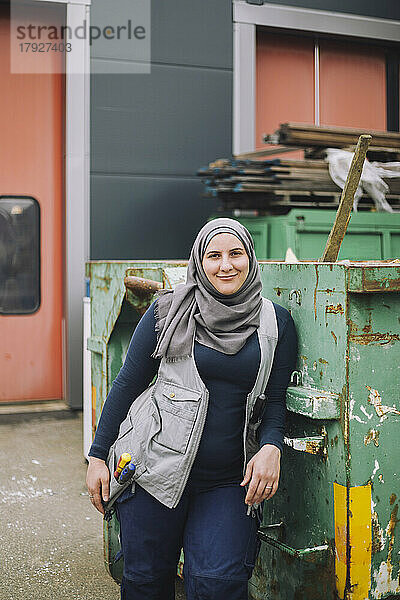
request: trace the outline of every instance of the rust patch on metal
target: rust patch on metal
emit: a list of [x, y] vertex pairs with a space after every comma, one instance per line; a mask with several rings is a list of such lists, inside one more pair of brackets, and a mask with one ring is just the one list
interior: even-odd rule
[[106, 292], [109, 290], [111, 283], [112, 279], [111, 277], [106, 275], [106, 276], [103, 277], [99, 276], [98, 275], [97, 280], [101, 280], [104, 282], [104, 286], [101, 286], [97, 285], [97, 288], [102, 291]]
[[377, 513], [373, 511], [372, 516], [372, 553], [374, 554], [378, 552], [383, 551], [385, 546], [385, 539], [383, 529], [380, 527]]
[[125, 276], [124, 281], [125, 287], [131, 290], [136, 293], [147, 294], [153, 294], [159, 290], [163, 287], [162, 283], [157, 281], [135, 276]]
[[395, 493], [392, 493], [390, 497], [390, 505], [393, 505], [397, 497]]
[[285, 288], [284, 288], [277, 287], [273, 288], [276, 293], [277, 296], [280, 297]]
[[370, 429], [366, 435], [364, 437], [364, 445], [366, 446], [373, 442], [376, 447], [380, 446], [379, 445], [379, 436], [380, 432], [377, 430]]
[[397, 517], [399, 505], [397, 503], [392, 510], [390, 520], [388, 525], [387, 532], [389, 537], [394, 537], [394, 530], [396, 525], [399, 520]]
[[370, 291], [400, 291], [400, 278], [392, 279], [388, 277], [381, 280], [370, 280], [364, 279], [363, 284], [363, 290], [367, 292]]
[[400, 341], [400, 336], [397, 334], [384, 333], [376, 332], [377, 333], [363, 334], [352, 336], [350, 336], [351, 341], [363, 345], [368, 345], [372, 343], [379, 343], [380, 345], [384, 345], [392, 343], [396, 341]]
[[336, 544], [335, 547], [335, 551], [340, 562], [345, 563], [347, 559], [346, 548], [347, 550], [347, 525], [340, 525], [336, 524], [335, 533]]
[[317, 455], [321, 453], [321, 449], [319, 443], [312, 441], [307, 441], [306, 444], [306, 452], [312, 454]]
[[374, 343], [376, 343], [380, 345], [384, 345], [400, 341], [400, 335], [396, 334], [375, 332], [371, 332], [368, 325], [364, 328], [363, 332], [367, 327], [367, 332], [362, 333], [358, 333], [358, 326], [352, 321], [349, 318], [347, 322], [350, 330], [349, 333], [349, 341], [362, 345], [368, 345]]
[[367, 323], [362, 329], [363, 332], [368, 334], [372, 332], [372, 314], [370, 310]]
[[331, 331], [331, 335], [332, 335], [336, 345], [337, 345], [337, 337], [333, 331]]
[[382, 403], [382, 399], [378, 391], [374, 389], [369, 386], [366, 386], [367, 390], [369, 390], [368, 402], [373, 405], [378, 416], [382, 418], [386, 418], [387, 414], [391, 413], [400, 415], [400, 411], [393, 407], [387, 406]]
[[392, 567], [392, 558], [394, 543], [395, 528], [398, 521], [400, 520], [397, 518], [398, 510], [398, 504], [396, 504], [392, 510], [390, 520], [386, 531], [389, 538], [389, 546], [387, 562], [388, 566]]
[[328, 365], [329, 363], [329, 362], [322, 358], [320, 358], [318, 359], [321, 364], [325, 364]]
[[340, 303], [336, 305], [327, 305], [325, 309], [325, 313], [328, 314], [328, 313], [333, 314], [339, 314], [343, 315], [344, 313], [344, 309], [341, 303]]

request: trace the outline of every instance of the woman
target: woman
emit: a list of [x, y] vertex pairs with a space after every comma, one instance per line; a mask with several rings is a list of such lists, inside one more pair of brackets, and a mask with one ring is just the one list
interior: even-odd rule
[[[193, 245], [188, 266], [186, 283], [159, 295], [137, 325], [123, 366], [106, 400], [90, 452], [87, 483], [92, 504], [101, 512], [109, 496], [109, 472], [105, 463], [109, 449], [126, 422], [134, 424], [130, 442], [138, 465], [137, 484], [125, 490], [116, 502], [125, 565], [120, 597], [124, 600], [173, 600], [176, 568], [181, 546], [185, 554], [184, 575], [187, 600], [247, 600], [247, 582], [252, 572], [258, 549], [257, 534], [259, 512], [253, 509], [274, 495], [278, 487], [284, 423], [286, 388], [296, 360], [296, 332], [289, 312], [261, 296], [262, 285], [252, 239], [246, 228], [236, 221], [223, 218], [209, 222], [200, 231]], [[268, 401], [264, 410], [264, 390]], [[156, 383], [148, 387], [156, 374]]]

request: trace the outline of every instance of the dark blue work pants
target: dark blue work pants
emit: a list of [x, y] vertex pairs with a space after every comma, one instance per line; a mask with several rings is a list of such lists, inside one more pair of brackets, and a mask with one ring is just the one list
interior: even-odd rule
[[117, 504], [117, 513], [121, 528], [121, 542], [124, 561], [124, 571], [121, 593], [121, 600], [175, 600], [174, 583], [181, 547], [185, 548], [184, 577], [187, 600], [247, 600], [248, 579], [251, 575], [258, 550], [257, 533], [258, 519], [247, 515], [247, 507], [244, 502], [245, 490], [239, 484], [200, 490], [189, 483], [176, 509], [168, 509], [137, 484], [134, 495], [130, 490], [122, 495]]

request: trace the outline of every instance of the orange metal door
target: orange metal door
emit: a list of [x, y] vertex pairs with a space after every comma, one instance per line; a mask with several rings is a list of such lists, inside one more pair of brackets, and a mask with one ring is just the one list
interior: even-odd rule
[[0, 95], [0, 195], [15, 196], [29, 196], [36, 199], [40, 207], [40, 255], [41, 302], [37, 311], [32, 314], [0, 314], [0, 401], [7, 402], [30, 400], [59, 399], [63, 397], [63, 166], [64, 80], [60, 61], [64, 60], [63, 52], [55, 52], [51, 55], [54, 66], [54, 74], [10, 74], [9, 14], [5, 8], [0, 7], [0, 71], [2, 91]]
[[[319, 43], [319, 90], [320, 124], [355, 127], [382, 130], [386, 130], [386, 72], [385, 49], [352, 41], [341, 42], [321, 39]], [[314, 50], [314, 42], [311, 38], [270, 33], [259, 29], [257, 33], [256, 66], [256, 146], [258, 150], [266, 147], [261, 142], [263, 133], [273, 133], [280, 124], [289, 121], [314, 124], [315, 120], [314, 109], [316, 102]]]
[[384, 49], [351, 42], [336, 42], [324, 40], [320, 42], [320, 119], [321, 125], [331, 125], [382, 130], [386, 130], [386, 66]]
[[[256, 61], [256, 149], [265, 149], [262, 139], [263, 134], [273, 133], [278, 128], [280, 124], [289, 121], [314, 124], [314, 44], [313, 39], [267, 33], [261, 30], [257, 30]], [[290, 153], [291, 158], [297, 157], [296, 154]]]

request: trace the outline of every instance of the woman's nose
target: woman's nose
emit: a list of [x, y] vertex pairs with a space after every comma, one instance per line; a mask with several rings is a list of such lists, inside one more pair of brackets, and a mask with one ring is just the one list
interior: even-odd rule
[[222, 258], [220, 268], [221, 271], [229, 271], [233, 268], [232, 267], [231, 261], [230, 261], [228, 256], [222, 256]]

